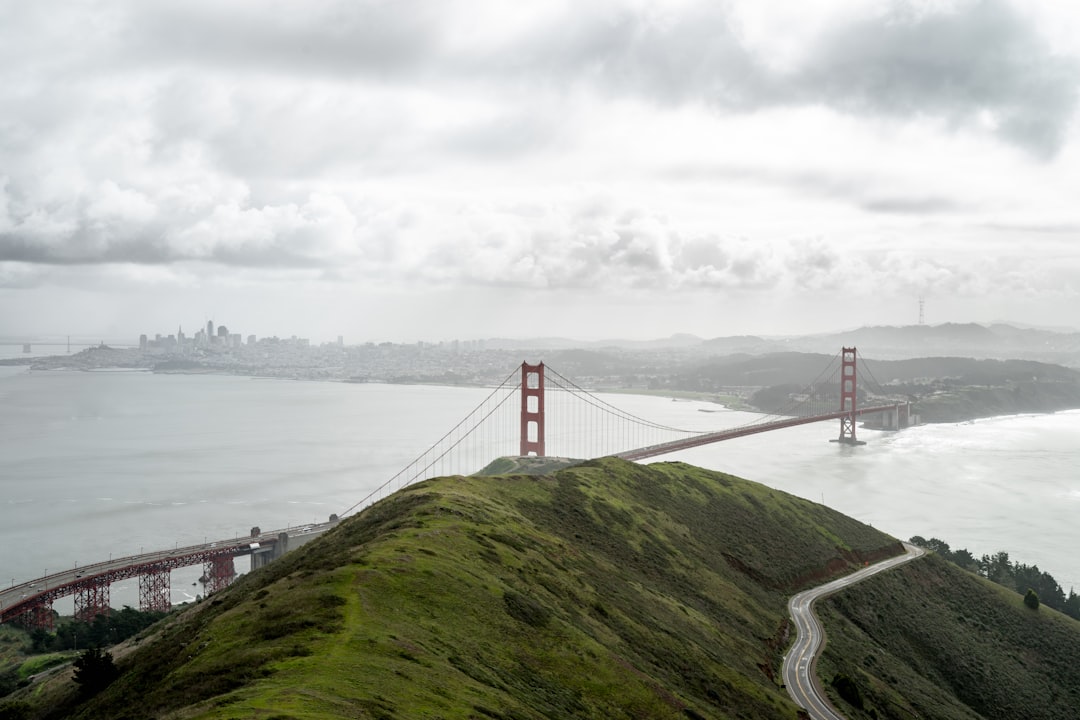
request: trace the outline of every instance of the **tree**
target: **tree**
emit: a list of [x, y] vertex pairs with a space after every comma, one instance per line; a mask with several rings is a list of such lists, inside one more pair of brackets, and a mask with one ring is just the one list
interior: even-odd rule
[[992, 556], [984, 555], [979, 560], [980, 574], [998, 584], [1008, 587], [1015, 587], [1013, 567], [1007, 552], [1001, 551]]
[[953, 551], [951, 561], [963, 568], [973, 572], [978, 572], [978, 560], [966, 549], [962, 548], [957, 550]]
[[1070, 588], [1069, 594], [1063, 605], [1063, 612], [1071, 617], [1080, 621], [1080, 595], [1078, 595]]
[[1063, 610], [1066, 599], [1064, 592], [1053, 576], [1046, 572], [1042, 572], [1039, 577], [1038, 584], [1036, 588], [1040, 601], [1052, 608], [1059, 610]]
[[1024, 597], [1024, 604], [1033, 610], [1038, 610], [1040, 602], [1038, 596], [1030, 587]]
[[98, 647], [92, 647], [84, 652], [74, 663], [74, 681], [79, 684], [83, 694], [89, 696], [97, 694], [110, 684], [119, 676], [119, 672], [115, 665], [111, 654], [103, 651]]
[[53, 636], [46, 630], [40, 627], [33, 629], [30, 633], [31, 644], [30, 649], [30, 653], [42, 653], [49, 652], [52, 648]]
[[927, 541], [926, 548], [940, 555], [945, 559], [950, 560], [952, 559], [952, 552], [949, 544], [942, 540], [935, 537], [932, 537]]

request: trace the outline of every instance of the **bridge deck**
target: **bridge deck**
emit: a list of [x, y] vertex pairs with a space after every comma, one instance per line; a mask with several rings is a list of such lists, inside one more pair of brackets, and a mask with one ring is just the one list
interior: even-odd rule
[[[689, 438], [662, 443], [646, 447], [616, 453], [615, 457], [633, 461], [644, 459], [717, 442], [769, 431], [841, 418], [850, 415], [852, 411], [839, 411], [822, 415], [803, 417], [792, 417], [770, 422], [744, 426], [700, 435]], [[897, 403], [883, 406], [874, 406], [856, 409], [854, 415], [860, 415], [893, 410], [899, 406]]]

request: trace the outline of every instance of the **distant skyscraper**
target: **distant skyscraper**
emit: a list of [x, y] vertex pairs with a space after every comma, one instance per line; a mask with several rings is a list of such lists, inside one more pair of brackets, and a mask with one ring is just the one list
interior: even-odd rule
[[208, 320], [206, 332], [208, 339], [214, 337], [214, 325], [212, 320]]
[[223, 338], [228, 338], [229, 332], [226, 326], [222, 325], [218, 327], [217, 332], [218, 337]]

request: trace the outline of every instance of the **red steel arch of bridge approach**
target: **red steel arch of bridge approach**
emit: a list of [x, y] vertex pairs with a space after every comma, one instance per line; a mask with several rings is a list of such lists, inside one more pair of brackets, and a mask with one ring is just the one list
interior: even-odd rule
[[53, 628], [53, 603], [61, 598], [74, 596], [74, 617], [88, 622], [100, 614], [108, 614], [110, 610], [110, 585], [120, 581], [138, 578], [141, 610], [168, 611], [171, 606], [169, 577], [172, 569], [202, 564], [204, 568], [204, 587], [207, 594], [226, 587], [236, 575], [233, 558], [244, 553], [242, 547], [229, 547], [183, 550], [174, 554], [152, 553], [83, 567], [81, 572], [71, 571], [65, 577], [51, 576], [10, 590], [21, 590], [19, 598], [0, 607], [0, 622], [13, 621], [28, 627]]
[[63, 598], [74, 596], [74, 616], [78, 619], [89, 621], [96, 615], [110, 613], [110, 587], [113, 583], [138, 578], [140, 609], [166, 611], [171, 607], [170, 573], [173, 569], [201, 565], [203, 570], [203, 591], [209, 595], [228, 586], [237, 575], [234, 562], [236, 557], [251, 556], [253, 567], [262, 565], [279, 556], [288, 546], [290, 533], [308, 533], [323, 529], [321, 525], [262, 533], [257, 536], [237, 538], [166, 550], [153, 551], [91, 564], [0, 590], [0, 623], [15, 622], [28, 627], [52, 628], [54, 618], [53, 603]]

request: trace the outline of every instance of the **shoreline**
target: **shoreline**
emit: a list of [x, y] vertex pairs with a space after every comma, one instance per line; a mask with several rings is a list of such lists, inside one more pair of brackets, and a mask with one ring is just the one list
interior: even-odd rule
[[[88, 367], [68, 366], [33, 369], [33, 359], [19, 362], [0, 362], [0, 367], [25, 367], [27, 373], [70, 372], [203, 376], [245, 378], [253, 380], [271, 380], [303, 382], [336, 383], [340, 384], [491, 389], [498, 386], [491, 383], [474, 383], [466, 382], [450, 383], [417, 379], [398, 381], [390, 379], [372, 379], [325, 377], [307, 377], [297, 374], [283, 375], [230, 371], [220, 367], [165, 368], [118, 366]], [[670, 398], [674, 402], [690, 402], [695, 401], [720, 405], [725, 411], [754, 413], [764, 415], [771, 414], [766, 410], [752, 406], [736, 396], [710, 392], [630, 387], [605, 387], [588, 389], [592, 393], [615, 395], [636, 395], [644, 397]], [[999, 418], [1052, 415], [1058, 413], [1080, 411], [1080, 404], [1073, 406], [1054, 407], [1040, 410], [1030, 409], [986, 414], [978, 413], [931, 420], [923, 419], [920, 425], [948, 425], [967, 424]], [[871, 430], [886, 430], [863, 421], [859, 426]], [[912, 403], [919, 406], [917, 400]]]

